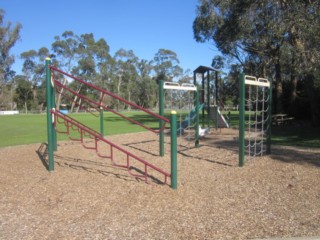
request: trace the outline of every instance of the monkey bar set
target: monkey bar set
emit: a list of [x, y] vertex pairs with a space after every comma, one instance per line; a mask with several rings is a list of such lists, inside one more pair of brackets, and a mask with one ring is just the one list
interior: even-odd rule
[[[100, 158], [109, 158], [114, 166], [124, 168], [132, 175], [147, 182], [150, 175], [148, 170], [153, 170], [164, 176], [163, 184], [168, 184], [170, 178], [170, 184], [173, 189], [177, 189], [177, 165], [176, 112], [172, 111], [170, 120], [162, 116], [152, 112], [103, 89], [96, 86], [81, 79], [64, 72], [51, 65], [51, 62], [49, 58], [46, 59], [46, 87], [47, 109], [48, 150], [49, 161], [48, 168], [50, 172], [54, 170], [54, 152], [57, 148], [56, 132], [69, 135], [69, 140], [80, 141], [83, 147], [90, 149], [95, 151]], [[103, 133], [98, 132], [69, 116], [62, 113], [56, 109], [55, 102], [55, 91], [66, 96], [66, 92], [80, 99], [90, 106], [100, 112], [104, 110], [109, 111], [121, 117], [154, 133], [163, 133], [167, 123], [170, 123], [171, 131], [171, 169], [170, 173], [133, 154], [121, 147], [111, 142], [103, 137]], [[103, 102], [105, 96], [108, 96], [130, 106], [138, 109], [159, 120], [159, 129], [155, 130], [139, 122], [124, 115], [105, 105]], [[60, 75], [70, 78], [92, 90], [99, 94], [99, 99], [90, 98], [79, 91], [75, 91], [57, 79]], [[125, 164], [119, 164], [115, 162], [115, 151], [120, 152], [126, 156]], [[139, 169], [140, 174], [136, 174], [132, 172], [136, 161], [143, 165], [143, 169]], [[85, 137], [94, 141], [93, 147], [85, 144]], [[160, 156], [163, 156], [163, 139], [160, 137]], [[109, 150], [107, 155], [102, 153], [102, 143]], [[75, 131], [79, 134], [78, 138], [71, 137], [70, 133]], [[64, 125], [64, 130], [62, 131], [58, 128], [58, 124]]]

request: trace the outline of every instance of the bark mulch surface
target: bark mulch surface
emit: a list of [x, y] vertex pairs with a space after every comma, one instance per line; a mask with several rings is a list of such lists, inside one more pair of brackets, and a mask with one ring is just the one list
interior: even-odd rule
[[[301, 149], [285, 147], [273, 147], [272, 155], [247, 160], [245, 167], [238, 167], [237, 133], [231, 130], [212, 134], [201, 140], [200, 148], [193, 148], [189, 138], [179, 139], [178, 170], [178, 190], [172, 190], [169, 185], [160, 183], [164, 177], [148, 168], [148, 183], [131, 175], [125, 169], [114, 167], [109, 159], [99, 158], [94, 151], [83, 148], [79, 142], [64, 141], [58, 143], [58, 149], [55, 153], [55, 170], [49, 173], [46, 168], [47, 160], [44, 144], [37, 144], [0, 148], [0, 239], [229, 239], [248, 239], [278, 237], [311, 236], [320, 236], [320, 149]], [[170, 139], [166, 135], [165, 142], [165, 158], [158, 157], [158, 136], [150, 133], [135, 133], [108, 137], [108, 139], [120, 145], [127, 150], [166, 171], [170, 172]], [[145, 167], [130, 158], [133, 165], [130, 173], [140, 174]], [[116, 163], [123, 164], [126, 156], [113, 149]], [[110, 154], [110, 148], [99, 143], [99, 154]], [[88, 141], [86, 146], [93, 146]]]

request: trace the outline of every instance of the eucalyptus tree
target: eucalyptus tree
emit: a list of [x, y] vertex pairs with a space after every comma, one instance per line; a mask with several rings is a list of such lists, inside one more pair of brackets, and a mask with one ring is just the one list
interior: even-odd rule
[[32, 83], [25, 78], [25, 76], [19, 75], [14, 77], [16, 78], [15, 79], [17, 86], [15, 90], [14, 100], [17, 104], [18, 109], [23, 109], [24, 107], [25, 113], [28, 113], [28, 109], [30, 109], [33, 104], [32, 101], [33, 101], [33, 97], [32, 88], [33, 88]]
[[112, 67], [114, 64], [114, 60], [111, 56], [109, 52], [110, 51], [110, 47], [109, 46], [105, 40], [101, 38], [97, 41], [96, 41], [94, 46], [95, 52], [95, 59], [97, 71], [96, 82], [97, 85], [105, 89], [108, 89], [110, 85], [110, 81], [112, 74]]
[[54, 42], [51, 44], [52, 50], [54, 54], [54, 59], [59, 67], [67, 72], [70, 73], [75, 66], [76, 66], [79, 59], [80, 58], [79, 53], [80, 37], [72, 32], [73, 31], [66, 31], [61, 34], [61, 36], [55, 36], [54, 38]]
[[31, 105], [34, 107], [39, 106], [39, 110], [41, 111], [45, 103], [45, 99], [40, 96], [43, 96], [43, 92], [45, 91], [43, 83], [45, 78], [44, 76], [45, 72], [45, 66], [44, 62], [46, 57], [50, 55], [48, 49], [42, 46], [38, 51], [32, 50], [27, 51], [20, 54], [20, 58], [24, 61], [22, 67], [22, 71], [24, 74], [26, 81], [30, 82], [33, 96], [34, 103]]
[[[15, 60], [14, 55], [10, 54], [10, 50], [14, 47], [15, 43], [20, 39], [20, 31], [23, 25], [19, 24], [13, 25], [10, 21], [5, 23], [4, 18], [5, 13], [4, 10], [0, 9], [0, 105], [4, 106], [10, 103], [12, 101], [8, 97], [12, 95], [6, 91], [12, 91], [13, 83], [12, 85], [12, 80], [15, 74], [15, 73], [11, 68]], [[12, 102], [11, 105], [12, 107]]]
[[320, 28], [320, 6], [319, 1], [314, 0], [304, 1], [296, 1], [288, 2], [284, 1], [283, 5], [286, 10], [285, 20], [288, 24], [288, 41], [290, 45], [291, 74], [292, 84], [291, 97], [292, 105], [296, 105], [295, 98], [299, 95], [296, 90], [298, 81], [299, 79], [303, 81], [310, 108], [312, 124], [315, 126], [320, 126], [320, 77], [319, 73], [320, 61], [320, 38], [319, 34]]
[[[67, 72], [79, 77], [84, 78], [85, 80], [103, 88], [108, 88], [108, 80], [110, 77], [110, 66], [112, 63], [112, 59], [109, 53], [109, 47], [106, 41], [102, 38], [96, 41], [94, 35], [90, 33], [81, 34], [80, 36], [71, 31], [64, 31], [61, 36], [55, 36], [55, 40], [52, 44], [52, 49], [55, 55], [54, 56], [55, 63], [61, 68]], [[81, 85], [77, 86], [74, 86], [78, 92], [82, 91], [83, 94], [91, 94]], [[71, 106], [71, 111], [73, 111], [74, 106], [77, 101], [77, 97], [76, 96]], [[60, 97], [58, 99], [59, 102]]]
[[[117, 94], [122, 96], [123, 97], [128, 99], [130, 101], [135, 100], [137, 99], [132, 99], [132, 96], [137, 96], [133, 94], [132, 95], [133, 91], [135, 91], [138, 79], [138, 75], [137, 71], [138, 63], [139, 60], [132, 50], [119, 49], [115, 54], [114, 58], [115, 62], [115, 70], [118, 76], [116, 79], [117, 79], [117, 85], [116, 83]], [[130, 106], [127, 107], [130, 109]]]
[[152, 108], [156, 106], [157, 105], [158, 97], [158, 86], [154, 80], [152, 79], [151, 74], [153, 68], [152, 66], [152, 62], [144, 59], [143, 59], [138, 62], [137, 68], [138, 76], [138, 78], [137, 85], [135, 89], [136, 91], [135, 90], [137, 97], [137, 101], [136, 103], [141, 106], [147, 108]]
[[[237, 60], [248, 74], [275, 76], [276, 86], [277, 111], [282, 111], [282, 105], [283, 81], [287, 79], [290, 75], [289, 79], [295, 79], [292, 75], [297, 76], [299, 80], [308, 79], [314, 79], [312, 69], [319, 65], [319, 43], [317, 33], [319, 29], [319, 3], [315, 0], [301, 0], [293, 1], [279, 0], [243, 1], [231, 0], [227, 1], [211, 0], [201, 0], [198, 9], [198, 13], [193, 25], [195, 39], [200, 42], [209, 41], [214, 41], [219, 50], [224, 54]], [[310, 96], [314, 95], [310, 90], [309, 99], [310, 104], [315, 103]], [[317, 115], [317, 107], [312, 107], [313, 115]], [[311, 80], [309, 86], [313, 85]], [[312, 87], [308, 87], [311, 91]]]
[[173, 81], [173, 79], [179, 76], [183, 73], [183, 70], [179, 65], [180, 62], [176, 53], [173, 51], [166, 49], [159, 49], [157, 53], [155, 55], [153, 61], [154, 59], [154, 70], [156, 74], [156, 81], [162, 80], [167, 81]]
[[254, 75], [266, 75], [270, 73], [269, 69], [274, 69], [277, 84], [279, 104], [279, 109], [281, 105], [280, 99], [282, 86], [280, 60], [280, 49], [284, 40], [284, 29], [279, 12], [279, 6], [276, 1], [268, 0], [256, 2], [252, 1], [242, 1], [232, 0], [228, 1], [208, 0], [203, 0], [198, 8], [198, 14], [193, 25], [195, 39], [200, 42], [213, 40], [218, 48], [223, 54], [233, 58], [243, 67], [245, 72]]

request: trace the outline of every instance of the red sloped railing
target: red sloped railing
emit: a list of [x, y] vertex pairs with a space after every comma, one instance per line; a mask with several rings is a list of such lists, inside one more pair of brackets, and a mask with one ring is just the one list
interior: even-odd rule
[[[152, 112], [129, 101], [123, 98], [122, 98], [115, 94], [100, 88], [81, 79], [64, 72], [61, 70], [53, 66], [49, 66], [52, 71], [52, 78], [55, 88], [59, 87], [82, 99], [90, 105], [96, 106], [96, 108], [102, 108], [115, 114], [125, 119], [146, 129], [152, 132], [157, 133], [161, 132], [165, 129], [166, 125], [170, 120], [162, 116]], [[156, 130], [142, 124], [137, 121], [126, 116], [102, 104], [102, 101], [105, 95], [109, 96], [135, 108], [140, 110], [158, 119], [163, 121], [163, 124], [160, 129]], [[54, 73], [55, 71], [68, 77], [95, 90], [99, 91], [101, 94], [99, 101], [94, 100], [74, 90], [63, 84], [58, 80], [55, 77]]]
[[[126, 168], [131, 175], [140, 179], [142, 179], [147, 183], [150, 176], [148, 173], [148, 169], [151, 169], [163, 175], [164, 177], [164, 184], [168, 184], [168, 179], [172, 176], [165, 171], [127, 151], [119, 146], [109, 141], [102, 137], [100, 133], [84, 125], [71, 117], [60, 112], [55, 110], [51, 110], [51, 114], [53, 114], [55, 118], [54, 124], [58, 132], [63, 133], [68, 135], [71, 140], [81, 141], [81, 144], [86, 148], [95, 150], [98, 156], [102, 158], [110, 158], [113, 166], [124, 168]], [[118, 150], [126, 155], [126, 165], [115, 163], [114, 158], [113, 151], [114, 149]], [[144, 170], [141, 170], [142, 174], [135, 174], [130, 171], [134, 167], [131, 163], [134, 159], [144, 165]], [[100, 141], [110, 146], [110, 154], [109, 156], [101, 154], [98, 149], [98, 142]], [[86, 146], [84, 142], [84, 137], [86, 136], [94, 140], [94, 146], [90, 147]], [[70, 130], [78, 131], [80, 135], [80, 139], [70, 138]], [[56, 124], [58, 123], [62, 123], [66, 126], [66, 131], [58, 131]]]

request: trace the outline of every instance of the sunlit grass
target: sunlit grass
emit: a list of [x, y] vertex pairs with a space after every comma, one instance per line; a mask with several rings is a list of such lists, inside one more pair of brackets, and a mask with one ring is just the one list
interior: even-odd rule
[[[21, 114], [8, 116], [9, 115], [0, 116], [0, 147], [35, 143], [46, 142], [47, 140], [47, 118], [45, 114], [35, 114], [25, 115]], [[304, 127], [272, 127], [272, 144], [308, 147], [320, 147], [320, 128]], [[104, 112], [104, 135], [106, 136], [111, 135], [146, 131], [145, 129], [126, 120], [110, 112]], [[159, 124], [157, 119], [140, 111], [130, 111], [121, 113], [127, 117], [131, 118], [151, 128], [158, 128]], [[70, 114], [70, 116], [99, 132], [100, 130], [100, 121], [99, 114], [97, 117], [89, 113], [79, 113], [77, 114]], [[238, 128], [238, 120], [239, 122], [238, 112], [232, 111], [230, 114], [231, 127]], [[176, 118], [179, 120], [184, 120], [185, 115], [189, 112], [183, 110], [180, 115], [179, 111]], [[63, 134], [58, 134], [58, 140], [63, 140], [67, 139], [67, 136]], [[165, 117], [169, 118], [171, 113], [167, 110]], [[200, 124], [202, 121], [200, 113]], [[214, 127], [213, 123], [210, 127]], [[205, 113], [205, 118], [208, 116]], [[206, 123], [206, 118], [203, 122]]]

